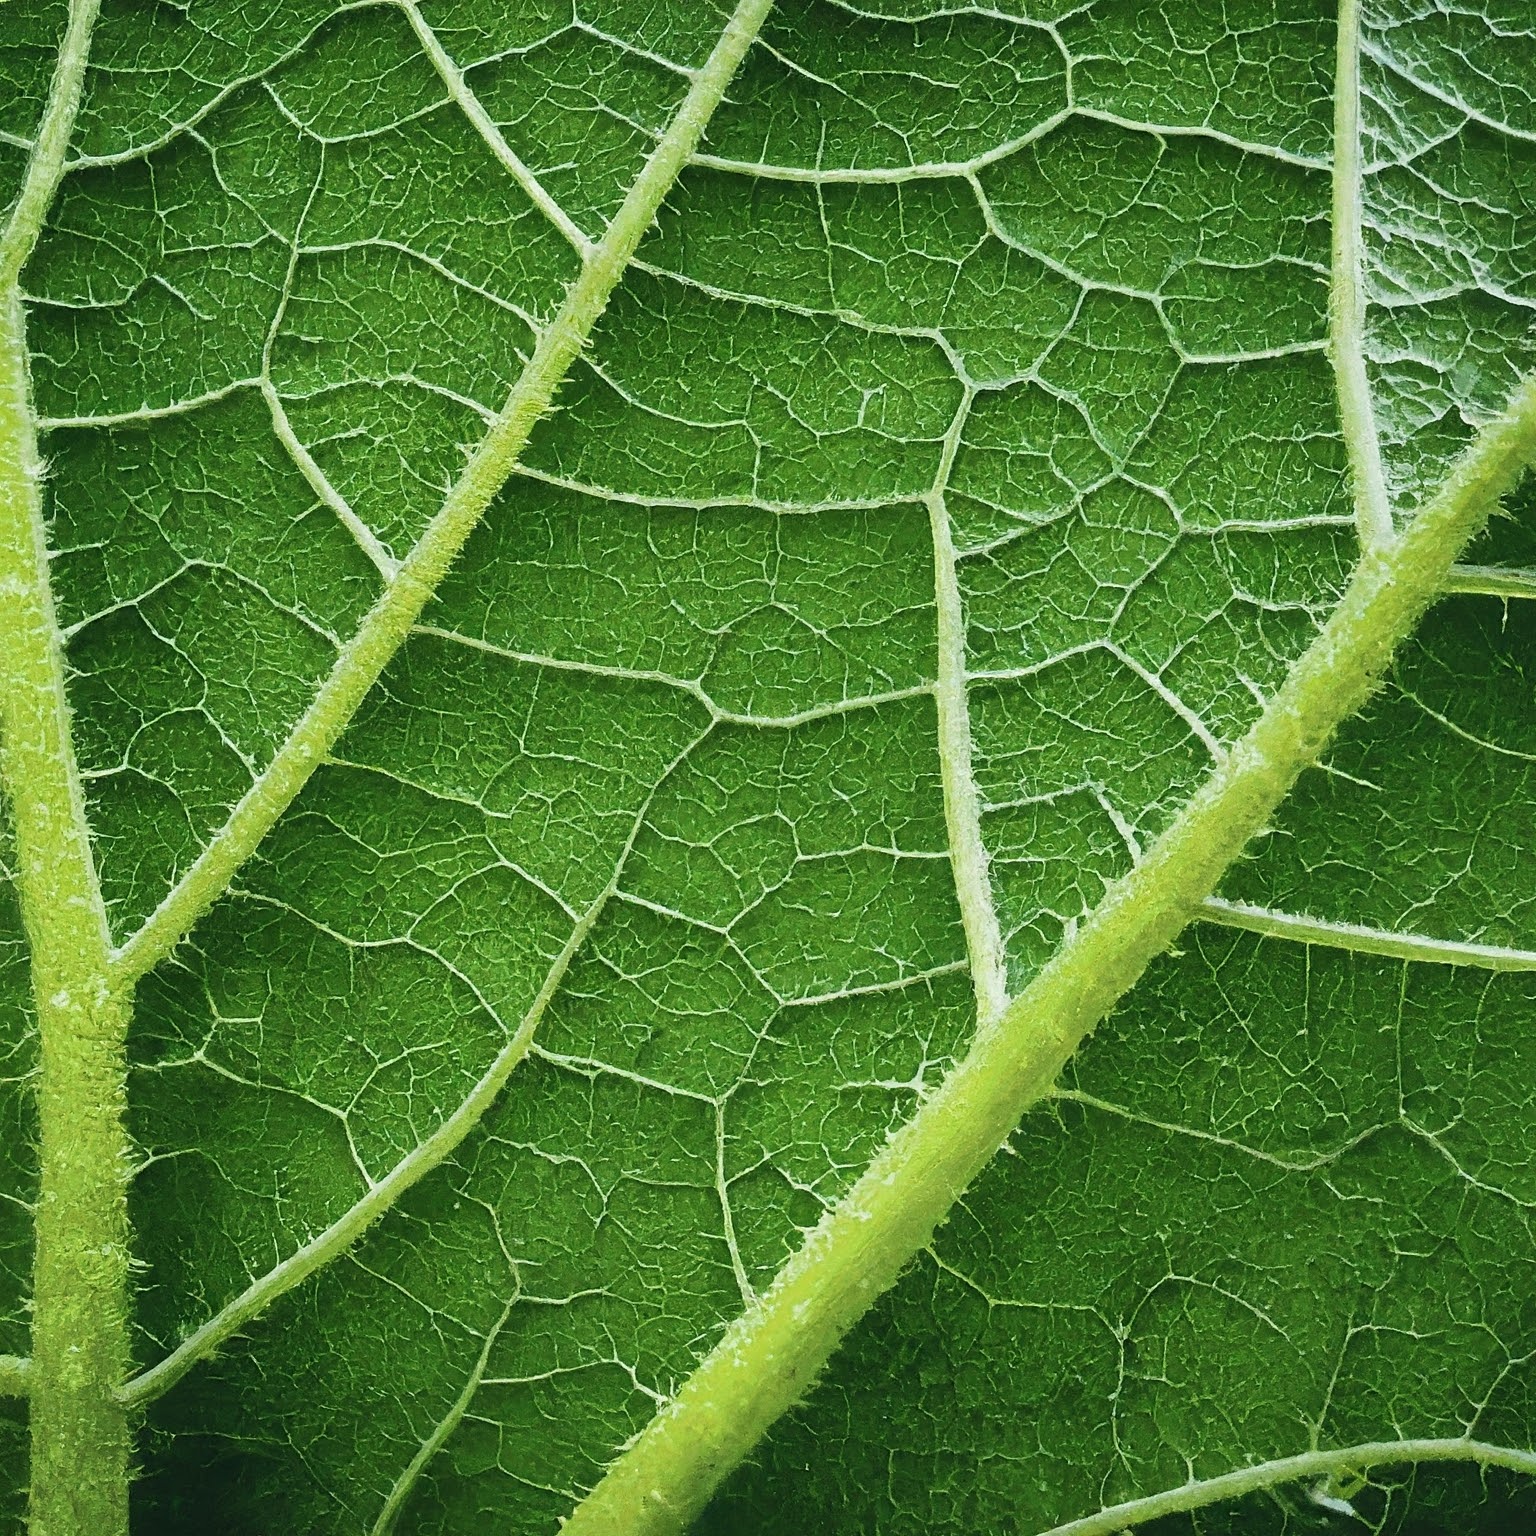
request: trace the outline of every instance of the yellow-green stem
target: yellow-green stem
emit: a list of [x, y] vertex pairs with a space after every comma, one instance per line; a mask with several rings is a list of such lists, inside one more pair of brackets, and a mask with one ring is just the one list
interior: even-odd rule
[[29, 943], [40, 1047], [37, 1099], [41, 1180], [36, 1213], [31, 1366], [27, 1372], [31, 1414], [30, 1528], [34, 1536], [115, 1536], [126, 1532], [130, 1437], [126, 1414], [115, 1393], [127, 1370], [128, 1246], [126, 1191], [128, 1148], [124, 1119], [126, 1002], [109, 984], [110, 947], [70, 738], [61, 646], [48, 581], [39, 463], [30, 404], [23, 308], [14, 288], [0, 300], [0, 757], [17, 845], [17, 881]]
[[131, 1438], [117, 1388], [128, 1366], [128, 1228], [126, 1207], [125, 1038], [129, 1001], [111, 985], [109, 937], [71, 738], [62, 643], [52, 600], [20, 276], [58, 189], [81, 95], [98, 0], [72, 0], [50, 91], [18, 195], [0, 234], [0, 777], [8, 795], [17, 848], [16, 880], [29, 944], [40, 1054], [36, 1091], [41, 1180], [36, 1211], [31, 1360], [23, 1375], [31, 1404], [29, 1527], [36, 1536], [126, 1536]]
[[566, 1522], [562, 1536], [665, 1536], [682, 1531], [778, 1416], [802, 1396], [848, 1329], [892, 1283], [1029, 1108], [1045, 1094], [1072, 1052], [1193, 917], [1248, 839], [1263, 826], [1302, 769], [1315, 762], [1333, 731], [1365, 702], [1392, 655], [1439, 591], [1455, 558], [1536, 449], [1536, 383], [1523, 385], [1504, 416], [1481, 433], [1433, 500], [1397, 539], [1368, 547], [1340, 604], [1246, 736], [1232, 749], [1140, 864], [1108, 890], [1103, 902], [1002, 1014], [982, 1023], [968, 1053], [811, 1234], [759, 1301], [729, 1327], [720, 1342]]

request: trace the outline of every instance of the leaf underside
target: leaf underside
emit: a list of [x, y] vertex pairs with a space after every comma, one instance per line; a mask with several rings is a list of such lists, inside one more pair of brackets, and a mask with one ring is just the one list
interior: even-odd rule
[[[351, 1206], [450, 1116], [557, 978], [528, 1055], [470, 1138], [352, 1248], [151, 1407], [136, 1495], [144, 1532], [368, 1532], [393, 1497], [408, 1533], [550, 1532], [962, 1049], [977, 1014], [941, 784], [934, 523], [957, 551], [975, 788], [1009, 990], [1016, 991], [1181, 805], [1316, 633], [1359, 553], [1327, 346], [1335, 14], [1296, 3], [854, 8], [792, 0], [773, 17], [516, 473], [354, 723], [225, 898], [138, 991], [132, 1088], [140, 1362], [148, 1367]], [[1535, 604], [1469, 592], [1437, 604], [1380, 696], [1308, 775], [1219, 895], [1270, 914], [1268, 934], [1201, 922], [1148, 975], [708, 1517], [711, 1533], [1036, 1531], [1172, 1485], [1315, 1447], [1431, 1435], [1531, 1444], [1536, 961]], [[24, 281], [78, 747], [115, 938], [129, 940], [262, 771], [501, 403], [580, 263], [569, 234], [596, 240], [725, 23], [721, 9], [605, 0], [570, 11], [467, 0], [396, 4], [122, 4], [103, 12], [70, 171]], [[1361, 70], [1369, 365], [1389, 490], [1405, 514], [1536, 355], [1536, 25], [1518, 0], [1449, 9], [1385, 0], [1367, 12]], [[0, 1348], [26, 1352], [31, 1043], [21, 925], [0, 888]], [[0, 24], [0, 173], [10, 194], [45, 94], [63, 8], [24, 0]], [[1365, 1521], [1505, 1519], [1530, 1496], [1493, 1476], [1420, 1470], [1350, 1495]], [[433, 67], [424, 27], [568, 224], [540, 209]], [[1306, 1494], [1239, 1507], [1231, 1529], [1309, 1529], [1335, 1515]], [[1529, 497], [1470, 557], [1487, 566], [1536, 567]], [[10, 1519], [26, 1480], [21, 1410], [3, 1419]], [[1354, 929], [1433, 940], [1415, 960], [1365, 952]]]

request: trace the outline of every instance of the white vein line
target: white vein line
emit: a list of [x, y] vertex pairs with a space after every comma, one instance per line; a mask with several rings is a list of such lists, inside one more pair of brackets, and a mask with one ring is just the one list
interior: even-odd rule
[[419, 10], [415, 0], [397, 0], [432, 65], [453, 100], [503, 167], [514, 178], [538, 209], [585, 261], [595, 245], [568, 216], [525, 163], [517, 156]]
[[1536, 951], [1430, 937], [1314, 918], [1211, 896], [1202, 905], [1197, 916], [1203, 921], [1279, 939], [1417, 962], [1473, 967], [1502, 972], [1536, 971]]
[[467, 1412], [484, 1379], [492, 1351], [519, 1298], [515, 1295], [506, 1305], [486, 1336], [483, 1346], [460, 1393], [395, 1481], [370, 1531], [370, 1536], [389, 1536], [426, 1467], [455, 1431]]
[[730, 1193], [730, 1180], [726, 1173], [728, 1139], [725, 1120], [726, 1101], [722, 1099], [714, 1103], [715, 1160], [714, 1173], [715, 1194], [721, 1211], [723, 1234], [733, 1274], [743, 1306], [750, 1307], [756, 1300], [756, 1292], [742, 1258], [737, 1238]]
[[1468, 121], [1473, 122], [1495, 134], [1530, 143], [1536, 143], [1536, 132], [1518, 127], [1511, 123], [1494, 118], [1474, 108], [1442, 87], [1432, 84], [1413, 72], [1403, 63], [1390, 55], [1378, 44], [1369, 44], [1363, 51], [1387, 73], [1394, 74], [1420, 92], [1463, 115]]
[[899, 184], [907, 181], [969, 176], [1042, 138], [1075, 115], [1069, 106], [1055, 112], [1022, 134], [978, 155], [962, 161], [917, 162], [899, 167], [849, 168], [806, 167], [757, 162], [696, 152], [690, 160], [691, 165], [762, 179], [819, 184]]
[[1480, 735], [1455, 721], [1441, 711], [1434, 708], [1405, 686], [1398, 689], [1402, 697], [1412, 703], [1427, 716], [1460, 738], [1485, 751], [1526, 763], [1536, 762], [1536, 754], [1508, 746]]
[[300, 257], [303, 228], [325, 175], [325, 153], [322, 149], [319, 166], [306, 203], [295, 224], [283, 285], [263, 346], [259, 389], [267, 406], [275, 435], [317, 499], [334, 514], [387, 583], [393, 580], [400, 567], [371, 529], [334, 487], [293, 428], [282, 401], [272, 381], [272, 354], [285, 319]]
[[410, 634], [433, 638], [517, 664], [639, 683], [652, 683], [669, 687], [694, 698], [715, 722], [772, 729], [788, 729], [841, 715], [931, 695], [934, 686], [921, 683], [878, 693], [835, 699], [781, 716], [726, 709], [715, 702], [698, 678], [685, 678], [659, 671], [558, 657], [549, 654], [516, 650], [457, 631], [428, 624], [414, 625]]
[[1192, 138], [1214, 142], [1260, 158], [1309, 170], [1324, 170], [1327, 162], [1275, 146], [1252, 143], [1208, 126], [1139, 121], [1099, 109], [1070, 105], [1054, 111], [1029, 130], [966, 159], [947, 161], [916, 161], [903, 166], [857, 168], [791, 165], [696, 153], [690, 163], [695, 166], [761, 179], [820, 184], [898, 184], [913, 180], [969, 177], [1006, 159], [1042, 139], [1071, 120], [1080, 119], [1103, 123], [1155, 138], [1168, 139]]
[[1381, 1125], [1367, 1126], [1342, 1144], [1302, 1157], [1285, 1157], [1210, 1130], [1160, 1119], [1138, 1113], [1127, 1107], [1078, 1090], [1057, 1087], [1048, 1096], [1048, 1102], [1068, 1102], [1170, 1135], [1174, 1135], [1209, 1143], [1289, 1172], [1311, 1172], [1334, 1163], [1347, 1153], [1378, 1134], [1383, 1129]]
[[1112, 1536], [1150, 1520], [1213, 1505], [1290, 1482], [1316, 1478], [1320, 1483], [1336, 1475], [1362, 1472], [1374, 1467], [1431, 1462], [1469, 1461], [1485, 1467], [1495, 1467], [1526, 1474], [1536, 1474], [1536, 1452], [1460, 1438], [1368, 1442], [1341, 1449], [1308, 1452], [1264, 1462], [1215, 1477], [1188, 1480], [1183, 1486], [1121, 1503], [1040, 1532], [1038, 1536]]
[[144, 405], [135, 410], [123, 412], [54, 417], [40, 416], [37, 422], [40, 433], [68, 429], [109, 429], [119, 427], [135, 427], [154, 421], [183, 415], [223, 401], [244, 390], [259, 387], [259, 378], [241, 378], [193, 397], [159, 406]]
[[1385, 481], [1378, 428], [1365, 363], [1366, 305], [1362, 227], [1363, 194], [1360, 134], [1360, 0], [1340, 0], [1337, 43], [1332, 190], [1331, 272], [1329, 306], [1329, 350], [1334, 370], [1341, 431], [1346, 445], [1359, 539], [1365, 550], [1384, 547], [1395, 536], [1392, 509]]
[[988, 856], [980, 829], [980, 806], [973, 765], [973, 742], [968, 700], [965, 618], [945, 488], [974, 395], [968, 392], [957, 411], [945, 441], [933, 489], [926, 498], [932, 531], [936, 609], [937, 673], [935, 688], [938, 748], [954, 883], [967, 944], [980, 1024], [985, 1024], [1002, 1012], [1008, 1001], [1005, 950], [989, 879]]

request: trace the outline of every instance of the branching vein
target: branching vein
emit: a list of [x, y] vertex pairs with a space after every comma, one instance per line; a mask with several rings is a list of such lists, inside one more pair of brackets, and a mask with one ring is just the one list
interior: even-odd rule
[[1430, 937], [1320, 919], [1212, 897], [1203, 902], [1198, 915], [1202, 921], [1279, 939], [1416, 962], [1466, 966], [1504, 972], [1536, 971], [1536, 951]]
[[1211, 1506], [1285, 1484], [1313, 1480], [1319, 1484], [1382, 1467], [1431, 1462], [1466, 1462], [1485, 1467], [1536, 1475], [1536, 1453], [1464, 1438], [1445, 1438], [1371, 1442], [1335, 1450], [1313, 1451], [1266, 1462], [1215, 1477], [1194, 1480], [1160, 1493], [1108, 1507], [1095, 1514], [1053, 1527], [1039, 1536], [1109, 1536], [1153, 1520]]
[[597, 247], [593, 249], [554, 320], [540, 335], [534, 353], [506, 402], [426, 530], [346, 646], [298, 724], [220, 830], [138, 932], [117, 952], [116, 975], [123, 984], [135, 980], [164, 958], [202, 913], [224, 893], [237, 870], [253, 853], [326, 756], [412, 628], [469, 535], [507, 479], [530, 434], [595, 325], [661, 203], [699, 141], [707, 123], [770, 8], [771, 0], [742, 0]]
[[936, 697], [940, 763], [952, 864], [980, 1018], [987, 1021], [1000, 1014], [1008, 999], [1003, 941], [990, 886], [987, 854], [981, 834], [979, 798], [974, 776], [972, 737], [967, 685], [965, 621], [949, 513], [944, 490], [968, 411], [961, 407], [947, 437], [935, 485], [928, 498], [934, 554], [937, 631]]
[[1316, 760], [1336, 727], [1364, 702], [1398, 646], [1442, 588], [1452, 563], [1536, 450], [1536, 377], [1524, 382], [1505, 414], [1479, 434], [1434, 497], [1392, 543], [1367, 548], [1337, 609], [1242, 740], [1236, 744], [1138, 865], [1123, 877], [1000, 1017], [980, 1027], [966, 1056], [815, 1228], [754, 1307], [735, 1320], [673, 1399], [619, 1458], [565, 1525], [567, 1536], [654, 1536], [680, 1532], [771, 1423], [803, 1394], [849, 1327], [894, 1280], [1031, 1105], [1041, 1099], [1084, 1037], [1190, 921], [1249, 838], [1264, 825], [1299, 773]]

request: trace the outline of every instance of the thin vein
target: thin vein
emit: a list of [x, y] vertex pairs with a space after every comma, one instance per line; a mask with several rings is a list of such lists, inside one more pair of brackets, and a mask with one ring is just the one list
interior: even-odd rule
[[399, 565], [366, 523], [333, 486], [294, 429], [272, 379], [272, 354], [286, 316], [299, 261], [304, 227], [322, 182], [324, 162], [323, 155], [309, 194], [294, 230], [281, 295], [264, 340], [259, 388], [268, 410], [276, 437], [321, 504], [330, 509], [387, 583], [398, 573]]
[[1209, 126], [1139, 121], [1101, 109], [1071, 105], [1057, 109], [1024, 132], [962, 160], [915, 161], [903, 166], [867, 167], [823, 167], [750, 160], [699, 153], [692, 158], [695, 166], [759, 179], [816, 184], [890, 185], [920, 180], [970, 177], [1038, 142], [1075, 118], [1100, 122], [1157, 138], [1195, 139], [1213, 142], [1268, 160], [1309, 170], [1323, 169], [1326, 162], [1274, 146], [1247, 141]]
[[460, 1393], [395, 1481], [370, 1531], [370, 1536], [389, 1536], [426, 1467], [455, 1431], [469, 1408], [485, 1377], [492, 1351], [518, 1300], [515, 1295], [507, 1304], [486, 1335], [484, 1343]]
[[43, 433], [69, 429], [110, 429], [121, 426], [139, 426], [149, 422], [180, 416], [223, 401], [244, 390], [259, 386], [260, 380], [256, 378], [241, 378], [196, 396], [159, 406], [146, 405], [131, 411], [58, 417], [38, 416], [37, 421], [38, 430]]
[[594, 253], [594, 244], [568, 216], [531, 170], [511, 148], [502, 133], [420, 12], [415, 0], [399, 0], [400, 5], [429, 60], [455, 103], [502, 166], [515, 180], [542, 214], [584, 260]]
[[324, 759], [405, 639], [468, 537], [506, 481], [529, 436], [589, 336], [662, 201], [698, 143], [709, 120], [771, 8], [771, 0], [742, 0], [597, 247], [593, 249], [555, 318], [539, 338], [531, 358], [505, 404], [422, 536], [357, 630], [288, 739], [234, 809], [227, 821], [137, 933], [116, 954], [118, 980], [130, 983], [165, 957], [200, 915], [218, 899]]
[[1337, 1161], [1340, 1157], [1377, 1134], [1382, 1127], [1375, 1125], [1367, 1126], [1341, 1145], [1302, 1157], [1288, 1158], [1210, 1130], [1140, 1114], [1126, 1107], [1079, 1090], [1057, 1087], [1048, 1096], [1051, 1101], [1071, 1103], [1170, 1135], [1183, 1137], [1217, 1146], [1288, 1172], [1311, 1172]]
[[665, 770], [635, 816], [616, 859], [613, 876], [576, 923], [518, 1026], [486, 1071], [434, 1133], [416, 1147], [325, 1230], [252, 1283], [158, 1363], [125, 1385], [120, 1394], [126, 1404], [137, 1407], [163, 1394], [199, 1362], [248, 1325], [274, 1301], [344, 1253], [411, 1188], [451, 1156], [477, 1126], [521, 1061], [537, 1048], [534, 1038], [540, 1020], [561, 986], [570, 965], [615, 895], [656, 793], [709, 733], [689, 742]]
[[834, 699], [792, 713], [776, 715], [726, 709], [715, 702], [698, 678], [687, 678], [652, 669], [634, 668], [517, 650], [439, 626], [417, 624], [411, 633], [457, 645], [517, 664], [631, 682], [652, 683], [677, 690], [696, 700], [715, 722], [773, 729], [790, 729], [813, 722], [931, 695], [932, 685], [918, 684], [879, 693]]
[[1197, 916], [1204, 922], [1283, 940], [1416, 962], [1469, 967], [1504, 972], [1536, 971], [1536, 951], [1431, 937], [1321, 919], [1213, 897], [1206, 898]]
[[1360, 133], [1360, 0], [1340, 0], [1337, 43], [1332, 191], [1332, 251], [1329, 312], [1330, 346], [1342, 432], [1348, 457], [1358, 532], [1363, 549], [1382, 547], [1394, 537], [1393, 515], [1385, 480], [1376, 415], [1365, 364], [1366, 307], [1362, 223], [1363, 178]]
[[386, 582], [393, 580], [399, 570], [399, 565], [371, 528], [357, 513], [331, 482], [295, 431], [281, 399], [269, 379], [263, 378], [260, 389], [269, 411], [275, 435], [316, 497], [340, 522]]
[[1178, 1487], [1109, 1507], [1092, 1515], [1054, 1526], [1038, 1536], [1109, 1536], [1148, 1521], [1210, 1506], [1288, 1483], [1366, 1472], [1376, 1467], [1429, 1462], [1468, 1461], [1483, 1467], [1494, 1467], [1526, 1474], [1536, 1474], [1536, 1452], [1461, 1438], [1368, 1442], [1342, 1449], [1309, 1452], [1269, 1461], [1211, 1478], [1192, 1480]]

